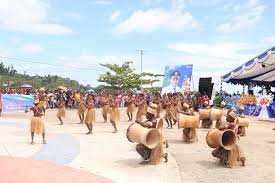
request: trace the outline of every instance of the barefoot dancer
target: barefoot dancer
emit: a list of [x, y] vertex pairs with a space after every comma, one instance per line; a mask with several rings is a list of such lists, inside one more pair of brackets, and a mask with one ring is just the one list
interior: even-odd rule
[[58, 108], [59, 108], [58, 111], [57, 115], [56, 115], [60, 122], [60, 125], [63, 125], [63, 121], [62, 118], [65, 118], [65, 102], [63, 98], [61, 97], [59, 101]]
[[[212, 155], [217, 158], [220, 159], [220, 163], [225, 166], [229, 168], [233, 168], [233, 167], [237, 162], [241, 162], [243, 167], [244, 166], [245, 166], [246, 159], [242, 150], [239, 145], [235, 144], [234, 148], [230, 150], [227, 150], [222, 147], [219, 147], [212, 151]], [[233, 111], [229, 111], [226, 119], [227, 123], [224, 127], [220, 128], [220, 130], [223, 130], [230, 129], [236, 132], [236, 129], [238, 129], [238, 127], [235, 122], [236, 117], [237, 119], [237, 114]]]
[[[43, 144], [46, 144], [45, 137], [45, 130], [44, 123], [41, 117], [45, 114], [45, 108], [43, 106], [39, 106], [39, 99], [35, 99], [34, 102], [34, 107], [33, 107], [29, 109], [33, 111], [33, 116], [31, 120], [31, 124], [30, 128], [31, 134], [31, 144], [34, 144], [34, 133], [41, 134], [42, 134], [43, 142]], [[28, 112], [27, 110], [26, 112]]]
[[102, 113], [103, 118], [105, 123], [106, 123], [108, 119], [108, 115], [107, 117], [109, 110], [109, 97], [105, 95], [101, 98]]
[[88, 109], [85, 120], [85, 123], [89, 131], [88, 130], [87, 134], [92, 134], [93, 128], [93, 123], [95, 123], [96, 117], [95, 107], [94, 104], [94, 100], [93, 96], [89, 96], [88, 99], [87, 104], [84, 104], [87, 109]]
[[[183, 131], [183, 141], [186, 143], [193, 143], [198, 141], [197, 133], [196, 132], [196, 128], [184, 128]], [[192, 107], [190, 107], [187, 103], [183, 103], [181, 109], [177, 112], [187, 115], [194, 115], [194, 113]]]
[[167, 128], [172, 128], [173, 126], [172, 118], [173, 120], [172, 111], [174, 110], [172, 102], [172, 98], [173, 97], [169, 96], [165, 103], [166, 108], [166, 112], [164, 118], [166, 120], [167, 124]]
[[136, 102], [136, 106], [138, 106], [138, 110], [136, 116], [136, 120], [141, 121], [143, 116], [146, 115], [147, 105], [146, 100], [142, 97], [144, 96], [140, 96], [138, 100]]
[[133, 118], [133, 114], [135, 109], [135, 100], [134, 96], [130, 96], [130, 97], [127, 101], [128, 104], [126, 112], [127, 112], [127, 115], [129, 119], [129, 120], [127, 121], [132, 122]]
[[[142, 144], [137, 144], [136, 146], [136, 150], [141, 157], [143, 158], [143, 162], [140, 163], [143, 164], [147, 164], [149, 163], [154, 164], [158, 164], [161, 158], [162, 158], [166, 161], [164, 162], [168, 162], [168, 154], [163, 152], [163, 140], [162, 142], [163, 137], [161, 134], [161, 139], [159, 144], [154, 149], [150, 149], [144, 145]], [[157, 109], [155, 104], [154, 104], [149, 107], [148, 107], [146, 115], [146, 121], [135, 121], [144, 127], [149, 128], [157, 128], [157, 122], [158, 124], [157, 117]]]
[[80, 124], [83, 124], [83, 122], [85, 118], [85, 112], [86, 110], [84, 98], [83, 99], [82, 95], [78, 101], [78, 115], [80, 120]]
[[114, 127], [114, 131], [111, 133], [117, 133], [117, 131], [118, 133], [117, 126], [120, 120], [120, 116], [119, 103], [118, 98], [117, 100], [116, 96], [113, 96], [113, 97], [110, 103], [111, 110], [110, 115], [110, 121], [113, 127]]

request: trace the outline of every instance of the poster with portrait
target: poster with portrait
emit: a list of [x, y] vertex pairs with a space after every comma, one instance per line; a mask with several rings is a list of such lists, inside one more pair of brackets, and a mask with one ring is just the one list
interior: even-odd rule
[[190, 65], [170, 66], [166, 66], [165, 69], [163, 84], [162, 90], [162, 94], [181, 92], [183, 91], [186, 92], [190, 92], [192, 73], [193, 66], [191, 63]]

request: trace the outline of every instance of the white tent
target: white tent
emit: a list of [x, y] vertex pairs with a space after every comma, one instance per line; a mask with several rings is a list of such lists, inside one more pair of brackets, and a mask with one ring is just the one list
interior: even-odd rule
[[261, 86], [262, 85], [270, 85], [275, 86], [275, 45], [274, 47], [270, 49], [258, 56], [249, 61], [237, 68], [227, 74], [223, 76], [222, 77], [222, 81], [229, 83], [236, 84], [249, 85], [247, 84], [253, 83]]

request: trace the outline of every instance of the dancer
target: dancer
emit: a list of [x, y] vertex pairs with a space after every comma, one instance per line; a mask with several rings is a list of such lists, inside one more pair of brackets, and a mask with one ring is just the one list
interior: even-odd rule
[[44, 107], [46, 110], [47, 106], [47, 96], [45, 92], [45, 89], [43, 88], [40, 89], [39, 98], [39, 105]]
[[84, 104], [84, 105], [88, 110], [86, 114], [85, 123], [89, 131], [86, 134], [88, 135], [93, 133], [93, 123], [95, 123], [96, 119], [96, 114], [95, 110], [94, 99], [92, 95], [89, 95], [88, 97], [87, 104]]
[[[165, 162], [168, 162], [168, 155], [167, 153], [163, 153], [163, 138], [161, 134], [161, 139], [159, 144], [153, 149], [149, 149], [149, 148], [142, 144], [137, 144], [136, 146], [136, 150], [140, 155], [143, 159], [144, 160], [140, 163], [143, 164], [147, 164], [149, 163], [154, 164], [158, 164], [160, 159], [163, 158], [165, 159]], [[153, 109], [151, 106], [147, 109], [146, 117], [146, 121], [142, 122], [143, 121], [135, 121], [138, 123], [142, 126], [148, 128], [156, 128], [157, 126], [158, 121], [157, 120], [157, 111], [154, 107]]]
[[[222, 147], [219, 147], [212, 151], [212, 155], [217, 158], [220, 159], [220, 163], [225, 166], [229, 168], [233, 168], [233, 167], [236, 163], [241, 162], [243, 167], [244, 166], [245, 166], [246, 159], [242, 150], [239, 145], [235, 144], [233, 148], [231, 150], [227, 150]], [[230, 129], [236, 132], [236, 129], [238, 129], [238, 127], [235, 123], [235, 119], [237, 118], [237, 114], [232, 110], [230, 110], [226, 118], [227, 124], [223, 127], [219, 129], [222, 130]]]
[[110, 102], [111, 111], [110, 112], [110, 121], [113, 127], [114, 127], [114, 131], [111, 133], [117, 133], [118, 131], [117, 126], [120, 120], [120, 115], [119, 102], [116, 96], [113, 96], [112, 100]]
[[63, 121], [62, 118], [65, 118], [65, 102], [63, 98], [64, 97], [60, 97], [59, 101], [57, 105], [58, 106], [58, 110], [57, 115], [56, 115], [60, 122], [60, 125], [63, 125]]
[[109, 98], [112, 96], [108, 97], [107, 95], [105, 95], [101, 97], [101, 101], [100, 101], [102, 108], [102, 115], [105, 123], [107, 122], [108, 118], [107, 116], [110, 109], [109, 104]]
[[[203, 128], [210, 128], [212, 124], [212, 120], [211, 122], [210, 118], [206, 119], [202, 119], [201, 126]], [[210, 107], [207, 101], [204, 101], [202, 105], [202, 109], [210, 110]], [[209, 112], [210, 114], [210, 111]]]
[[[238, 126], [238, 135], [242, 136], [246, 136], [246, 130], [244, 126]], [[244, 109], [243, 105], [242, 107], [241, 105], [239, 108], [239, 113], [238, 117], [241, 118], [245, 118]]]
[[[196, 132], [196, 128], [184, 128], [183, 131], [183, 141], [186, 143], [193, 143], [198, 141], [197, 133]], [[183, 103], [180, 110], [178, 112], [185, 115], [189, 115], [194, 116], [194, 112], [193, 111], [192, 106], [190, 106], [186, 103]]]
[[[34, 107], [33, 107], [29, 109], [33, 111], [33, 116], [31, 120], [30, 130], [31, 134], [31, 144], [34, 144], [34, 133], [38, 134], [42, 134], [43, 142], [43, 144], [46, 144], [45, 135], [45, 130], [44, 123], [42, 119], [43, 114], [45, 114], [45, 109], [44, 107], [39, 105], [39, 99], [35, 99], [34, 102]], [[27, 109], [25, 112], [29, 112]]]
[[127, 100], [127, 104], [128, 104], [126, 112], [127, 112], [127, 115], [129, 119], [128, 122], [132, 122], [133, 118], [133, 114], [135, 110], [135, 98], [134, 94], [133, 97], [131, 94]]
[[170, 95], [169, 94], [168, 98], [165, 103], [166, 108], [166, 112], [164, 118], [165, 119], [167, 124], [167, 128], [173, 128], [173, 121], [172, 123], [173, 116], [173, 112], [171, 112], [175, 109], [174, 108], [172, 101], [172, 96]]
[[135, 104], [136, 104], [137, 107], [138, 105], [138, 110], [136, 115], [136, 119], [137, 121], [141, 121], [143, 116], [146, 115], [147, 105], [147, 103], [143, 96], [139, 96]]
[[83, 99], [82, 95], [78, 101], [78, 115], [80, 120], [80, 124], [83, 124], [83, 122], [85, 118], [85, 112], [86, 110], [84, 98]]

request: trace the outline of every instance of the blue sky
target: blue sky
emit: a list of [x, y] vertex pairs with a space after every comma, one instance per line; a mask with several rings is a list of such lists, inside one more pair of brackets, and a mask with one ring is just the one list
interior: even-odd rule
[[[85, 84], [97, 85], [98, 74], [105, 70], [97, 64], [104, 62], [121, 63], [127, 60], [133, 60], [135, 68], [139, 71], [140, 65], [140, 56], [136, 49], [145, 49], [143, 70], [152, 72], [163, 73], [166, 65], [194, 64], [194, 81], [196, 90], [198, 78], [212, 76], [218, 87], [221, 75], [225, 74], [231, 70], [275, 45], [275, 31], [274, 16], [275, 2], [266, 0], [163, 0], [51, 0], [0, 0], [0, 56], [23, 59], [29, 61], [48, 63], [55, 65], [47, 65], [24, 62], [12, 59], [0, 58], [6, 64], [13, 64], [22, 74], [25, 70], [28, 74], [56, 74], [78, 80]], [[227, 89], [233, 90], [231, 86]]]

